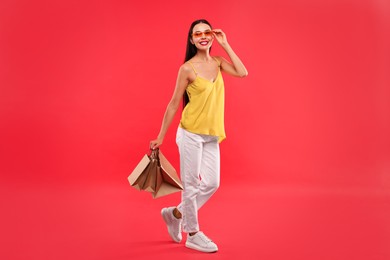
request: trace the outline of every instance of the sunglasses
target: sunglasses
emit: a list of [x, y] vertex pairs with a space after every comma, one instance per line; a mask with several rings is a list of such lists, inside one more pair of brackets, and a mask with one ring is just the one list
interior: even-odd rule
[[199, 38], [203, 36], [204, 35], [205, 37], [209, 37], [213, 35], [213, 32], [212, 31], [208, 31], [200, 32], [198, 31], [192, 34], [192, 36], [196, 38]]

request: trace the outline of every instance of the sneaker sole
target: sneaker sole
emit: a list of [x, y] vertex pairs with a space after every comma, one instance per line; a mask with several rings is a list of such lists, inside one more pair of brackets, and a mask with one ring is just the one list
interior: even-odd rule
[[188, 248], [196, 250], [207, 253], [214, 253], [218, 251], [218, 249], [207, 249], [200, 247], [197, 245], [190, 242], [186, 242], [185, 246]]
[[170, 233], [168, 227], [168, 221], [164, 213], [165, 211], [165, 209], [162, 209], [161, 212], [161, 214], [165, 223], [167, 227], [168, 233], [173, 241], [177, 243], [180, 243], [181, 241], [181, 239], [175, 239]]

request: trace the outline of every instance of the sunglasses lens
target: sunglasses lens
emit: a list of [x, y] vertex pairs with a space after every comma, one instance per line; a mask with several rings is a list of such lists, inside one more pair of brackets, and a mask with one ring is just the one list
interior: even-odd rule
[[212, 36], [212, 31], [207, 31], [203, 32], [197, 32], [193, 33], [193, 36], [197, 38], [203, 37], [201, 36], [204, 35], [207, 37]]
[[195, 37], [197, 37], [197, 38], [202, 36], [202, 32], [196, 32], [192, 35]]

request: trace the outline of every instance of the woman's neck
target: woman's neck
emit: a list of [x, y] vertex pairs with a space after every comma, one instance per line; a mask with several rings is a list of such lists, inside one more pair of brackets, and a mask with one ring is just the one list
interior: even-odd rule
[[208, 51], [206, 51], [202, 52], [198, 50], [197, 54], [195, 56], [196, 60], [200, 62], [209, 62], [213, 59], [212, 58]]

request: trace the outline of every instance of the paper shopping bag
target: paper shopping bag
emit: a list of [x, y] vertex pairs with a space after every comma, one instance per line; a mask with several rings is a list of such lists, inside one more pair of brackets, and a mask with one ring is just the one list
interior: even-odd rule
[[182, 182], [181, 181], [177, 174], [176, 170], [174, 168], [166, 158], [160, 151], [159, 155], [159, 159], [161, 172], [161, 176], [162, 180], [161, 185], [153, 194], [152, 192], [153, 198], [155, 198], [165, 196], [169, 194], [183, 190]]
[[152, 193], [153, 198], [157, 198], [179, 191], [183, 189], [182, 184], [174, 168], [164, 156], [159, 149], [151, 150], [150, 155], [145, 155], [132, 172], [128, 177], [130, 185], [139, 190], [143, 190]]
[[150, 164], [149, 166], [150, 160], [148, 155], [144, 155], [144, 156], [141, 161], [140, 161], [136, 167], [128, 177], [128, 181], [130, 182], [130, 185], [139, 190], [142, 190], [143, 185], [147, 177], [148, 171], [149, 173]]
[[150, 192], [155, 192], [160, 188], [162, 181], [161, 173], [160, 164], [158, 156], [158, 150], [154, 150], [149, 157], [150, 158], [150, 162], [148, 166], [148, 172], [147, 172], [145, 180], [143, 184], [142, 190], [144, 190]]

